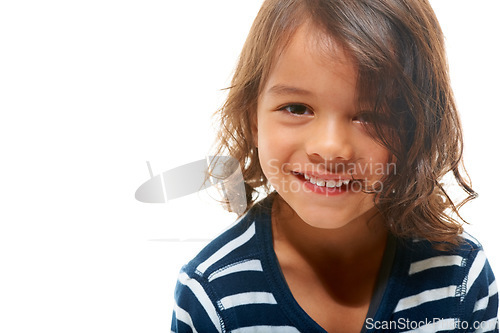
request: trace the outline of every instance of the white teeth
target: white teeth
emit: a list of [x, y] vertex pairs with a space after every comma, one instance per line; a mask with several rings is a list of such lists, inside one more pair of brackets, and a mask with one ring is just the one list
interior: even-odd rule
[[332, 180], [328, 180], [330, 181], [327, 181], [326, 186], [330, 188], [336, 187], [337, 186], [337, 182]]
[[317, 178], [304, 174], [304, 178], [309, 181], [309, 182], [318, 186], [323, 187], [325, 186], [329, 188], [338, 187], [349, 184], [349, 180], [341, 180], [337, 181], [333, 180], [325, 180], [318, 178]]

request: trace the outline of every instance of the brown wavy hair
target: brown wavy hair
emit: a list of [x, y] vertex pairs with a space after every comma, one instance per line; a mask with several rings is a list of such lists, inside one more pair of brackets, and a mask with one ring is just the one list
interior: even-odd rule
[[[476, 197], [462, 163], [463, 142], [461, 125], [450, 83], [443, 34], [433, 10], [427, 0], [265, 0], [253, 24], [238, 61], [225, 104], [217, 113], [221, 125], [219, 133], [216, 153], [230, 155], [239, 161], [246, 187], [247, 210], [254, 204], [258, 187], [269, 191], [269, 185], [261, 169], [251, 130], [256, 114], [258, 97], [268, 77], [274, 59], [284, 48], [298, 27], [307, 22], [313, 25], [346, 49], [358, 67], [358, 95], [360, 104], [369, 101], [373, 108], [370, 132], [394, 157], [397, 172], [386, 177], [382, 188], [374, 195], [374, 201], [386, 221], [388, 229], [399, 238], [423, 238], [442, 246], [460, 243], [458, 235], [463, 231], [458, 209], [466, 202]], [[457, 204], [450, 199], [441, 182], [445, 174], [451, 174], [466, 194], [466, 198]]]

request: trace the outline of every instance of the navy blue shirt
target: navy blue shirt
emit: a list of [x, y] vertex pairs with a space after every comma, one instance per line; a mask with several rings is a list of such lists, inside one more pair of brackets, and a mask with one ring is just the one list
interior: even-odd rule
[[[171, 328], [172, 332], [303, 332], [307, 333], [326, 332], [297, 303], [288, 287], [273, 248], [271, 220], [271, 207], [272, 199], [268, 198], [255, 206], [230, 228], [210, 243], [191, 261], [181, 269], [175, 292], [175, 305]], [[493, 274], [480, 244], [468, 235], [464, 234], [465, 242], [455, 250], [446, 252], [435, 250], [428, 241], [395, 240], [393, 255], [384, 255], [385, 265], [389, 264], [386, 276], [379, 274], [383, 283], [379, 283], [362, 330], [366, 332], [498, 332], [498, 292]]]

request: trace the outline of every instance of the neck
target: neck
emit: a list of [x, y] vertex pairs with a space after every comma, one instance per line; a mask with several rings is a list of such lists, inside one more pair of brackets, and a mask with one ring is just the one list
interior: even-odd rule
[[327, 263], [333, 263], [337, 266], [349, 266], [367, 263], [379, 262], [385, 248], [387, 237], [387, 230], [384, 225], [382, 217], [375, 208], [344, 226], [336, 229], [324, 229], [311, 226], [301, 219], [286, 202], [285, 203], [278, 195], [273, 202], [273, 236], [275, 244], [279, 243], [280, 248], [293, 252], [295, 257], [299, 257], [311, 265], [323, 265]]

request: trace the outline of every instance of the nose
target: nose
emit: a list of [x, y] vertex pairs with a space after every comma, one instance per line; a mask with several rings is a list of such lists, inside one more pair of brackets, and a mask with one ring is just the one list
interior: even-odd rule
[[321, 120], [317, 119], [315, 126], [311, 126], [311, 130], [307, 139], [305, 148], [310, 160], [315, 163], [326, 162], [343, 163], [350, 161], [354, 158], [354, 150], [352, 137], [349, 125], [343, 122], [339, 119], [325, 119]]

